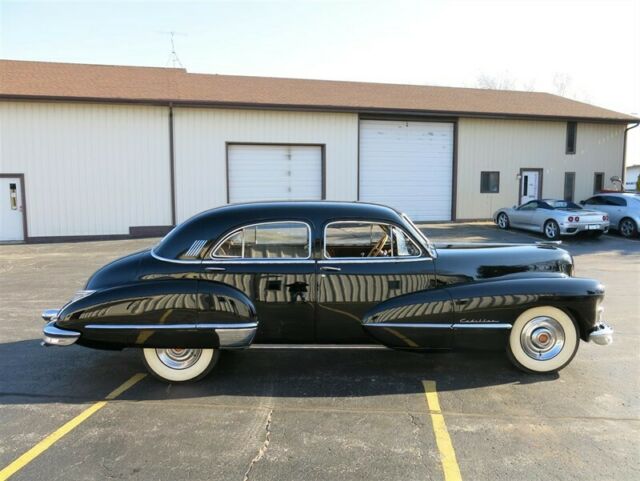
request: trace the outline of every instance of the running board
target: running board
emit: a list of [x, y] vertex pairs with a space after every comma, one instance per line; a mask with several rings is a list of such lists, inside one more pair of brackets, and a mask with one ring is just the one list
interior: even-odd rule
[[378, 344], [252, 344], [248, 347], [251, 349], [279, 349], [283, 350], [298, 349], [311, 349], [315, 350], [320, 349], [332, 349], [369, 350], [390, 349], [385, 346]]

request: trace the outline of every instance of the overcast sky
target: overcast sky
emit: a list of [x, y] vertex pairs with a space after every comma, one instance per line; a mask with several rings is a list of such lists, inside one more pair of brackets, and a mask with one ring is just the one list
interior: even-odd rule
[[[625, 113], [640, 114], [640, 0], [580, 1], [576, 0], [532, 1], [344, 1], [164, 2], [65, 2], [47, 1], [33, 2], [0, 0], [0, 57], [14, 59], [154, 66], [168, 66], [170, 48], [168, 31], [175, 31], [176, 50], [183, 65], [191, 72], [372, 81], [474, 87], [482, 75], [515, 88], [556, 92], [556, 79], [566, 79], [565, 95]], [[630, 133], [628, 163], [640, 163], [640, 126]]]

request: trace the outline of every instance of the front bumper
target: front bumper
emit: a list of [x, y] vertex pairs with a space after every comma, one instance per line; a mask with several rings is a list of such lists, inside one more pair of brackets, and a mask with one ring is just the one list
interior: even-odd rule
[[613, 341], [613, 335], [614, 331], [612, 327], [611, 327], [606, 324], [602, 323], [597, 325], [595, 329], [590, 333], [588, 339], [599, 345], [610, 345]]
[[43, 330], [43, 337], [42, 346], [67, 346], [75, 343], [80, 336], [79, 332], [61, 329], [55, 326], [55, 321], [48, 322]]
[[[610, 226], [610, 222], [592, 222], [590, 223], [587, 222], [583, 223], [565, 223], [560, 225], [560, 229], [561, 235], [575, 235], [582, 232], [594, 232], [601, 231], [607, 233]], [[590, 226], [596, 226], [591, 228]]]

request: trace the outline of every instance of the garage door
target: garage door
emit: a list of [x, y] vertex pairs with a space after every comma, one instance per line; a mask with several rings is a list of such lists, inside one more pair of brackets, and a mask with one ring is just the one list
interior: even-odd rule
[[360, 124], [360, 179], [359, 192], [360, 200], [385, 204], [404, 212], [416, 220], [450, 220], [452, 203], [453, 129], [453, 123], [402, 121], [386, 121], [362, 120]]
[[233, 144], [228, 146], [229, 202], [234, 203], [267, 200], [318, 200], [322, 198], [322, 148], [318, 146], [274, 145], [255, 145]]

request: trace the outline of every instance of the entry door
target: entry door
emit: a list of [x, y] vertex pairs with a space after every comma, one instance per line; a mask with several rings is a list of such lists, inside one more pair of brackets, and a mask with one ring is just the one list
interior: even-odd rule
[[538, 199], [539, 195], [540, 177], [540, 172], [533, 170], [526, 170], [521, 172], [521, 186], [520, 193], [521, 191], [520, 205], [524, 204], [529, 201]]
[[23, 219], [22, 190], [21, 178], [17, 177], [0, 177], [0, 241], [24, 241]]

